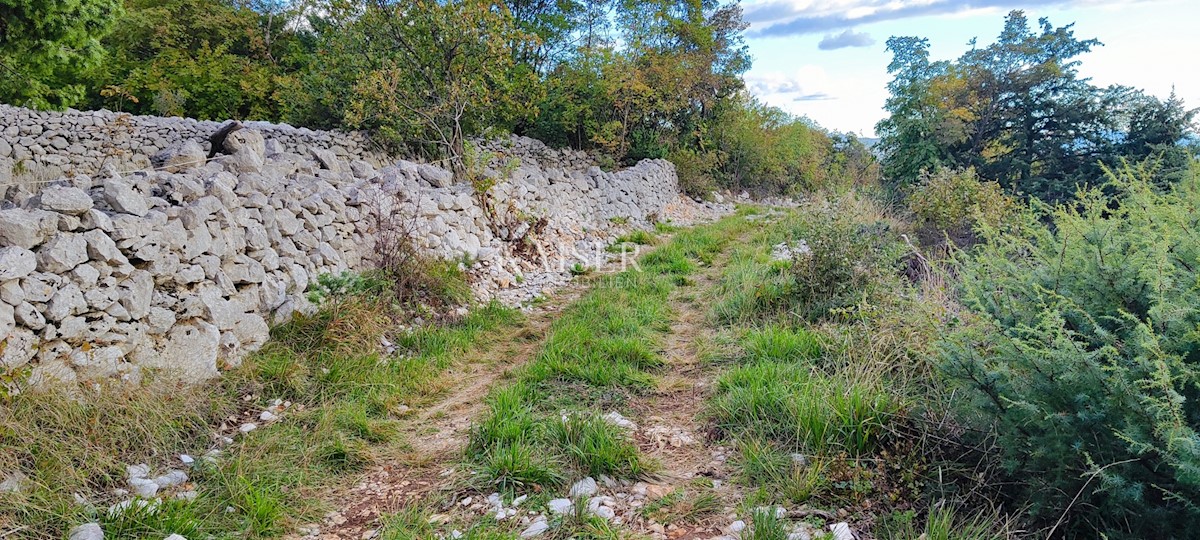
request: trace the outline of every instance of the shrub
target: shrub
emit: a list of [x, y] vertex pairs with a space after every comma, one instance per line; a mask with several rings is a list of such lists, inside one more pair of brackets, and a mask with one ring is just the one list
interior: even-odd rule
[[1065, 516], [1060, 528], [1069, 535], [1121, 538], [1173, 537], [1200, 524], [1200, 373], [1196, 369], [1200, 354], [1200, 243], [1195, 233], [1200, 223], [1200, 178], [1194, 177], [1166, 193], [1154, 191], [1147, 172], [1127, 169], [1110, 175], [1111, 198], [1098, 188], [1079, 192], [1077, 204], [1026, 213], [1004, 230], [982, 227], [984, 241], [961, 265], [963, 298], [973, 317], [942, 344], [942, 370], [969, 398], [962, 417], [977, 422], [976, 428], [993, 432], [1002, 466], [1015, 482], [1010, 495], [1046, 525]]
[[376, 200], [368, 206], [363, 222], [373, 241], [373, 250], [368, 261], [373, 267], [364, 278], [357, 279], [343, 275], [339, 279], [348, 281], [350, 286], [346, 292], [361, 292], [388, 293], [390, 300], [400, 307], [409, 309], [423, 304], [438, 308], [467, 303], [471, 300], [472, 294], [466, 275], [456, 261], [435, 259], [420, 252], [414, 240], [417, 236], [415, 213], [404, 210], [406, 201], [398, 198]]
[[998, 227], [1017, 210], [1018, 202], [1005, 194], [998, 183], [979, 180], [973, 167], [963, 170], [942, 168], [931, 174], [926, 173], [910, 195], [908, 201], [921, 226], [928, 233], [943, 232], [959, 244], [970, 243], [973, 239], [973, 230], [978, 225]]
[[[895, 287], [899, 260], [904, 248], [898, 241], [891, 223], [874, 203], [851, 197], [841, 197], [813, 207], [808, 212], [798, 215], [790, 226], [793, 263], [789, 270], [796, 311], [807, 320], [816, 320], [856, 305], [875, 294]], [[796, 249], [800, 244], [807, 245], [807, 250]]]
[[675, 165], [681, 191], [690, 196], [708, 199], [713, 191], [717, 189], [717, 184], [711, 173], [717, 168], [717, 156], [710, 152], [704, 153], [689, 149], [681, 149], [670, 153], [666, 158]]

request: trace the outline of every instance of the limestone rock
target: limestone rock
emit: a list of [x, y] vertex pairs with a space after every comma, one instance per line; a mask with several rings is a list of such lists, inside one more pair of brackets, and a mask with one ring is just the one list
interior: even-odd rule
[[40, 210], [28, 210], [17, 208], [0, 210], [0, 245], [16, 246], [26, 249], [31, 249], [41, 243], [57, 230], [57, 220], [52, 213]]
[[449, 188], [453, 183], [453, 173], [447, 170], [431, 165], [419, 165], [417, 169], [418, 173], [423, 180], [427, 182], [432, 186], [438, 188]]
[[598, 491], [598, 486], [595, 480], [591, 477], [587, 477], [572, 485], [569, 492], [570, 497], [589, 497], [596, 494]]
[[168, 334], [166, 341], [155, 351], [141, 351], [133, 360], [141, 366], [162, 369], [165, 373], [190, 382], [200, 382], [218, 376], [217, 359], [220, 331], [213, 325], [200, 319], [194, 319], [176, 325]]
[[244, 151], [252, 153], [256, 155], [261, 159], [266, 156], [266, 151], [265, 140], [261, 132], [255, 129], [244, 128], [231, 132], [225, 139], [223, 145], [224, 150], [231, 154], [236, 154]]
[[81, 314], [86, 311], [88, 304], [81, 290], [73, 283], [68, 283], [66, 286], [62, 287], [55, 292], [49, 303], [46, 312], [46, 316], [52, 321], [60, 321], [71, 315]]
[[132, 319], [141, 319], [147, 315], [151, 306], [151, 300], [154, 289], [154, 278], [149, 272], [142, 270], [134, 270], [126, 280], [121, 283], [119, 301]]
[[[15, 307], [5, 303], [0, 303], [0, 335], [9, 336], [15, 327]], [[0, 351], [0, 355], [6, 356], [7, 348]]]
[[87, 256], [94, 260], [101, 262], [121, 264], [128, 264], [126, 257], [121, 252], [114, 241], [106, 234], [100, 230], [91, 230], [82, 234], [86, 244], [86, 252]]
[[149, 211], [149, 207], [145, 198], [124, 181], [116, 179], [109, 179], [104, 182], [104, 199], [115, 211], [140, 217], [145, 216]]
[[173, 173], [185, 172], [203, 166], [206, 161], [207, 156], [200, 144], [193, 140], [188, 140], [169, 147], [151, 157], [151, 163], [157, 168]]
[[[0, 351], [0, 368], [12, 370], [24, 366], [37, 355], [37, 336], [31, 331], [27, 329], [13, 329], [12, 308], [0, 303], [0, 335], [8, 335], [7, 340], [4, 341], [5, 345]], [[4, 331], [7, 323], [9, 329]]]
[[88, 257], [87, 243], [83, 235], [71, 233], [61, 233], [41, 247], [37, 253], [37, 270], [44, 272], [62, 274], [68, 272], [78, 265], [87, 261]]
[[333, 152], [329, 150], [320, 148], [313, 148], [309, 150], [311, 154], [324, 169], [335, 171], [341, 171], [342, 169], [341, 163]]
[[42, 209], [70, 215], [80, 215], [85, 213], [93, 207], [93, 202], [91, 198], [86, 192], [79, 188], [63, 186], [51, 186], [42, 189], [39, 195], [40, 205]]
[[0, 282], [22, 278], [36, 270], [37, 264], [37, 259], [35, 254], [27, 249], [17, 246], [8, 246], [4, 247], [0, 247]]
[[87, 523], [73, 528], [69, 533], [69, 540], [104, 540], [104, 535], [103, 531], [98, 523]]
[[75, 351], [70, 356], [70, 361], [76, 372], [87, 378], [100, 378], [110, 376], [117, 373], [123, 354], [122, 350], [115, 346], [109, 346]]

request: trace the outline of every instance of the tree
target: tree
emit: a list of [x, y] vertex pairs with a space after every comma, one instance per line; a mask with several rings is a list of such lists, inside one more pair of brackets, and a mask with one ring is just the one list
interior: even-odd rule
[[108, 30], [111, 23], [122, 11], [120, 0], [0, 0], [0, 101], [36, 108], [64, 108], [78, 103], [85, 95], [86, 88], [78, 78], [79, 74], [98, 65], [105, 55], [99, 40]]
[[576, 33], [580, 20], [588, 14], [588, 6], [577, 0], [505, 0], [505, 4], [512, 16], [516, 28], [527, 35], [536, 36], [536, 40], [522, 39], [513, 44], [514, 61], [528, 65], [535, 71], [543, 73], [571, 54]]
[[[274, 120], [282, 117], [279, 94], [288, 65], [289, 49], [299, 37], [288, 27], [290, 13], [276, 3], [258, 2], [252, 5], [263, 11], [233, 0], [126, 0], [126, 11], [104, 42], [110, 53], [110, 60], [93, 77], [93, 86], [98, 89], [113, 85], [138, 98], [138, 103], [125, 107], [131, 112], [169, 116], [174, 115], [217, 120], [229, 118]], [[91, 105], [99, 107], [113, 105], [94, 94]]]
[[1186, 109], [1183, 102], [1174, 93], [1165, 101], [1138, 91], [1130, 91], [1121, 101], [1120, 113], [1122, 117], [1124, 136], [1117, 149], [1120, 155], [1135, 163], [1149, 159], [1156, 162], [1155, 180], [1159, 187], [1177, 183], [1187, 177], [1192, 159], [1191, 151], [1183, 144], [1195, 129], [1194, 121], [1200, 109]]
[[718, 102], [733, 96], [745, 86], [740, 77], [751, 65], [741, 34], [748, 25], [743, 21], [741, 7], [735, 3], [721, 5], [712, 0], [626, 0], [618, 11], [623, 40], [627, 45], [627, 54], [637, 73], [630, 77], [632, 83], [648, 89], [648, 106], [639, 107], [626, 116], [623, 131], [629, 134], [629, 158], [661, 157], [674, 146], [688, 146], [699, 143], [705, 120], [711, 118]]
[[1123, 87], [1099, 88], [1077, 74], [1078, 57], [1100, 44], [1095, 39], [1077, 39], [1071, 25], [1055, 27], [1042, 18], [1034, 30], [1021, 10], [1010, 13], [996, 42], [986, 47], [974, 47], [953, 62], [930, 62], [927, 40], [914, 37], [892, 37], [887, 43], [894, 56], [888, 71], [894, 75], [886, 108], [892, 114], [877, 125], [885, 173], [894, 186], [910, 186], [924, 174], [942, 167], [975, 169], [982, 178], [996, 181], [1009, 190], [1055, 202], [1070, 198], [1083, 186], [1102, 176], [1101, 164], [1113, 165], [1123, 157], [1139, 160], [1151, 156], [1150, 138], [1156, 146], [1155, 155], [1171, 154], [1172, 170], [1179, 171], [1180, 156], [1166, 149], [1178, 145], [1191, 120], [1180, 103], [1160, 104]]
[[376, 129], [384, 138], [397, 142], [415, 141], [449, 158], [456, 169], [460, 167], [466, 137], [480, 133], [486, 128], [511, 125], [515, 118], [530, 115], [537, 79], [534, 73], [515, 64], [511, 50], [537, 39], [517, 29], [507, 7], [489, 0], [417, 0], [393, 3], [386, 0], [375, 0], [337, 37], [339, 54], [328, 57], [330, 61], [363, 68], [354, 80], [351, 94], [342, 112], [342, 120], [348, 127]]
[[1033, 194], [1049, 200], [1060, 200], [1072, 196], [1078, 183], [1084, 183], [1100, 175], [1096, 162], [1103, 156], [1106, 112], [1102, 91], [1077, 76], [1078, 57], [1100, 44], [1096, 39], [1077, 40], [1070, 25], [1055, 28], [1045, 18], [1039, 21], [1040, 33], [1032, 32], [1023, 11], [1013, 11], [1008, 16], [998, 41], [988, 47], [969, 51], [960, 60], [977, 100], [969, 106], [975, 117], [965, 152], [967, 160], [986, 178], [999, 181], [1003, 186]]

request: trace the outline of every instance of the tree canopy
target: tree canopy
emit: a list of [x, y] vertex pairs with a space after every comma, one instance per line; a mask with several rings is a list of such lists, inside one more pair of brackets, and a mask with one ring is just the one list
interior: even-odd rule
[[887, 41], [894, 58], [888, 69], [894, 75], [886, 108], [891, 115], [878, 124], [885, 175], [896, 185], [914, 184], [924, 172], [942, 167], [973, 168], [985, 179], [995, 181], [1010, 190], [1054, 201], [1072, 197], [1079, 186], [1103, 177], [1101, 165], [1113, 165], [1122, 158], [1138, 161], [1162, 157], [1161, 175], [1168, 177], [1186, 169], [1186, 160], [1175, 151], [1196, 112], [1185, 110], [1179, 99], [1161, 100], [1124, 87], [1099, 88], [1078, 74], [1079, 56], [1102, 44], [1097, 40], [1076, 38], [1072, 25], [1057, 27], [1042, 18], [1034, 29], [1022, 11], [1012, 11], [995, 43], [982, 48], [974, 46], [955, 61], [930, 61], [928, 39], [896, 36]]
[[0, 101], [38, 108], [59, 108], [76, 104], [84, 98], [88, 88], [79, 79], [79, 74], [101, 63], [105, 52], [100, 41], [122, 10], [121, 0], [0, 0]]

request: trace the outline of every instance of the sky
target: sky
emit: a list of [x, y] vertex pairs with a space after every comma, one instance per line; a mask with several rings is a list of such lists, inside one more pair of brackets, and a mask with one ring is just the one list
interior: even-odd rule
[[767, 103], [810, 118], [828, 129], [874, 137], [874, 124], [887, 114], [882, 108], [888, 95], [886, 86], [892, 77], [885, 70], [892, 57], [884, 45], [890, 36], [916, 36], [929, 38], [932, 60], [955, 59], [968, 49], [968, 41], [976, 37], [981, 47], [994, 42], [1010, 9], [1023, 9], [1035, 29], [1038, 18], [1045, 17], [1056, 27], [1073, 23], [1077, 40], [1095, 38], [1105, 44], [1080, 57], [1080, 74], [1099, 86], [1118, 84], [1138, 88], [1164, 99], [1174, 90], [1189, 108], [1200, 107], [1200, 1], [1194, 0], [963, 0], [743, 0], [744, 17], [750, 24], [746, 40], [755, 65], [745, 76], [749, 90]]

